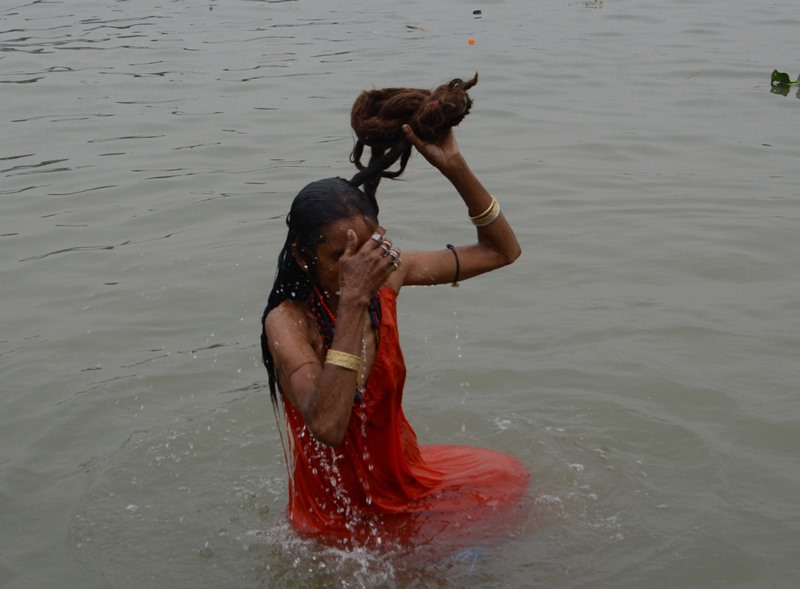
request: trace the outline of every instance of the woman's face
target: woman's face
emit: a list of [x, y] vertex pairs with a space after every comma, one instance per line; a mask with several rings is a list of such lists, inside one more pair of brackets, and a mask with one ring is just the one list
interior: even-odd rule
[[314, 257], [310, 266], [314, 271], [316, 278], [325, 292], [326, 290], [329, 296], [335, 296], [339, 289], [339, 259], [345, 251], [347, 246], [347, 233], [350, 228], [356, 232], [357, 238], [356, 249], [360, 248], [365, 241], [378, 229], [378, 225], [373, 221], [359, 214], [354, 216], [336, 221], [325, 227], [321, 234], [322, 239], [314, 251]]

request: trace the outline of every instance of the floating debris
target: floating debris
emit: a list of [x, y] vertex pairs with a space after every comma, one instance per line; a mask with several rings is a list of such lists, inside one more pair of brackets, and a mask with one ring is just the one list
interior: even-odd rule
[[789, 87], [793, 85], [800, 85], [800, 75], [796, 81], [792, 81], [787, 73], [781, 72], [777, 70], [773, 70], [771, 77], [771, 87]]

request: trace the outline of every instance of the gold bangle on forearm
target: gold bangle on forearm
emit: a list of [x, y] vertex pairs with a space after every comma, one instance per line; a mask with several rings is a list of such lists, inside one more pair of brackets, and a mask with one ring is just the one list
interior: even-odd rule
[[355, 355], [332, 349], [329, 349], [325, 359], [325, 363], [340, 367], [349, 370], [358, 372], [361, 367], [362, 361], [361, 357]]
[[483, 212], [478, 215], [469, 217], [473, 224], [477, 227], [484, 227], [490, 224], [496, 220], [500, 213], [500, 207], [496, 198], [493, 195], [491, 202], [488, 208]]
[[495, 205], [496, 198], [492, 196], [490, 203], [486, 210], [479, 214], [474, 216], [469, 216], [470, 220], [474, 221], [479, 219], [489, 214], [492, 210]]

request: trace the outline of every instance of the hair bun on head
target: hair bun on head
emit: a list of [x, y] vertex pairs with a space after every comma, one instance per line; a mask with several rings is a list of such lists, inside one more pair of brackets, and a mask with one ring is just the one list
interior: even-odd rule
[[[365, 185], [365, 191], [374, 191], [381, 177], [396, 178], [403, 172], [411, 153], [411, 147], [402, 131], [403, 124], [409, 124], [416, 135], [425, 141], [440, 142], [450, 129], [459, 124], [470, 111], [472, 100], [466, 92], [478, 82], [478, 73], [471, 79], [466, 81], [457, 78], [432, 90], [409, 88], [387, 88], [362, 92], [354, 102], [351, 112], [351, 125], [356, 135], [357, 141], [350, 159], [360, 171], [350, 182], [356, 185]], [[365, 145], [371, 147], [371, 157], [367, 167], [360, 162]], [[399, 158], [401, 167], [395, 173], [387, 171]]]

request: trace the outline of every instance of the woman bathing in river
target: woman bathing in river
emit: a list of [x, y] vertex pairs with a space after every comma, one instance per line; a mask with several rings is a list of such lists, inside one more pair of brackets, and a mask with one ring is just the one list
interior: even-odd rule
[[[524, 492], [530, 475], [515, 457], [487, 449], [449, 445], [420, 446], [401, 406], [406, 371], [398, 339], [396, 301], [402, 286], [455, 283], [512, 263], [522, 251], [498, 203], [475, 176], [459, 150], [452, 128], [469, 110], [471, 102], [465, 91], [478, 80], [456, 80], [433, 91], [404, 97], [413, 114], [393, 118], [384, 107], [404, 89], [364, 92], [353, 108], [353, 126], [359, 139], [353, 158], [361, 171], [350, 181], [338, 178], [315, 181], [300, 190], [286, 219], [289, 230], [262, 322], [262, 350], [275, 410], [282, 406], [287, 425], [289, 477], [288, 519], [296, 531], [350, 543], [373, 545], [388, 539], [406, 543], [427, 542], [449, 531], [481, 535], [492, 533], [481, 522], [497, 520], [497, 513], [508, 512]], [[478, 236], [475, 244], [432, 251], [398, 251], [379, 222], [375, 191], [380, 178], [399, 175], [385, 171], [391, 163], [401, 158], [401, 173], [412, 146], [449, 180], [462, 199]], [[386, 139], [378, 139], [373, 123], [390, 119], [395, 126]], [[373, 156], [368, 167], [360, 164], [364, 145], [372, 146]]]

